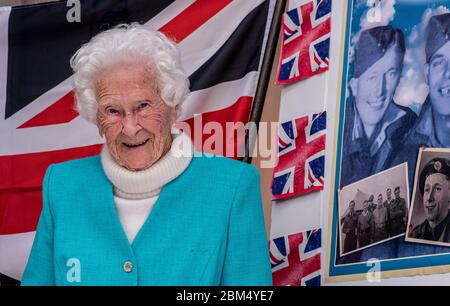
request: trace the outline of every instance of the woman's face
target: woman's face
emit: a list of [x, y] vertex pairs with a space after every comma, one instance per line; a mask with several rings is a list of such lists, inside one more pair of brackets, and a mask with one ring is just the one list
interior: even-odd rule
[[105, 136], [108, 147], [112, 156], [118, 164], [130, 170], [142, 170], [148, 168], [169, 150], [172, 142], [171, 128], [176, 119], [176, 111], [174, 107], [170, 107], [161, 99], [157, 85], [154, 78], [154, 73], [143, 65], [135, 63], [122, 63], [114, 66], [104, 71], [98, 76], [96, 84], [96, 97], [98, 102], [97, 123], [100, 133]]

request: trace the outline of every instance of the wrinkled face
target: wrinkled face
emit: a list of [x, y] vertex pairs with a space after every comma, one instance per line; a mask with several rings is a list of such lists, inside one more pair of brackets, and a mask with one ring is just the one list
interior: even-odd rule
[[388, 201], [389, 200], [391, 200], [392, 193], [391, 189], [387, 189], [386, 193]]
[[428, 83], [430, 98], [434, 111], [442, 115], [450, 115], [450, 42], [448, 42], [435, 52], [431, 58], [429, 64], [425, 64], [425, 75]]
[[383, 204], [383, 199], [381, 194], [380, 194], [377, 199], [378, 207], [379, 208], [381, 208]]
[[402, 58], [396, 48], [390, 47], [383, 56], [368, 69], [356, 79], [354, 78], [350, 80], [350, 84], [352, 92], [355, 97], [356, 107], [363, 123], [369, 125], [375, 125], [381, 120], [388, 106], [394, 95], [400, 77], [402, 66]]
[[97, 122], [100, 133], [105, 136], [108, 147], [112, 156], [118, 164], [130, 170], [142, 170], [148, 168], [169, 150], [172, 142], [171, 133], [171, 127], [176, 118], [176, 109], [167, 105], [161, 98], [152, 71], [142, 65], [135, 63], [122, 63], [114, 66], [104, 71], [98, 76], [96, 86], [96, 95], [98, 103]]
[[445, 218], [447, 214], [449, 209], [450, 193], [450, 182], [444, 174], [439, 173], [435, 173], [430, 175], [426, 178], [424, 188], [423, 201], [424, 209], [427, 220], [435, 223], [439, 223], [441, 221]]

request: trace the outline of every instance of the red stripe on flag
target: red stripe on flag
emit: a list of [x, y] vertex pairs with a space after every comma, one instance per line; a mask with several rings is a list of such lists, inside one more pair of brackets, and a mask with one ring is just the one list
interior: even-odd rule
[[231, 0], [197, 0], [178, 15], [158, 30], [160, 31], [168, 36], [176, 42], [180, 42], [205, 23], [225, 7], [233, 1]]
[[0, 205], [0, 235], [13, 234], [33, 231], [36, 229], [42, 207], [42, 201], [41, 190], [37, 191], [31, 189], [27, 191], [2, 193], [0, 193], [0, 201], [3, 205]]
[[[196, 151], [216, 154], [221, 155], [226, 155], [227, 148], [232, 148], [232, 156], [226, 156], [237, 159], [237, 149], [244, 145], [245, 141], [245, 135], [239, 135], [237, 132], [232, 134], [226, 132], [226, 123], [236, 123], [241, 122], [244, 124], [248, 123], [253, 97], [249, 96], [242, 96], [238, 100], [228, 107], [220, 110], [210, 112], [202, 113], [201, 118], [202, 124], [200, 128], [202, 129], [201, 134], [201, 142], [195, 138], [198, 132], [193, 129], [197, 127], [194, 124], [194, 118], [191, 118], [184, 121], [190, 125], [191, 131], [191, 137]], [[209, 123], [216, 123], [221, 126], [223, 133], [221, 138], [225, 148], [216, 145], [212, 150], [204, 149], [205, 142], [211, 142], [214, 137], [214, 134], [218, 131], [211, 132], [211, 134], [203, 133], [203, 128]], [[210, 101], [212, 105], [215, 102]]]
[[35, 230], [42, 206], [41, 193], [42, 183], [45, 172], [50, 164], [95, 155], [101, 151], [102, 144], [68, 149], [8, 156], [0, 156], [0, 173], [2, 173], [2, 179], [0, 183], [0, 235], [27, 232]]
[[74, 108], [74, 93], [75, 92], [71, 91], [64, 96], [44, 110], [17, 128], [26, 128], [58, 124], [66, 123], [71, 121], [79, 115]]
[[10, 189], [21, 189], [38, 188], [41, 186], [44, 175], [47, 168], [51, 163], [57, 163], [65, 161], [94, 155], [99, 154], [102, 146], [101, 144], [74, 148], [50, 151], [15, 155], [0, 156], [0, 173], [5, 174], [0, 182], [0, 193], [5, 192], [9, 192]]

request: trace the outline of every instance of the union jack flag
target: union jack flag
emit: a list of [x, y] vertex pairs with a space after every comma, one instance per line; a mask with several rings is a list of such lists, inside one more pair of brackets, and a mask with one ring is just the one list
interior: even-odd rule
[[275, 199], [281, 199], [295, 196], [309, 192], [323, 189], [324, 178], [326, 117], [326, 112], [322, 112], [282, 123], [279, 128], [278, 135], [278, 163], [273, 171], [272, 184], [272, 193]]
[[286, 12], [283, 16], [283, 40], [278, 68], [276, 84], [287, 84], [304, 79], [324, 71], [328, 70], [329, 60], [330, 29], [331, 25], [331, 0], [311, 0], [297, 8]]
[[321, 264], [321, 228], [309, 231], [293, 234], [272, 239], [269, 242], [270, 257], [272, 269], [273, 285], [278, 286], [319, 286], [321, 282], [320, 270]]

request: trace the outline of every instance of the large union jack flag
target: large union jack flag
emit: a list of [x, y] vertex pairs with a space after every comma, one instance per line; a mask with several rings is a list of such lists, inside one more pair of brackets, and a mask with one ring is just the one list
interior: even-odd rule
[[269, 242], [270, 257], [272, 269], [273, 285], [278, 286], [319, 286], [321, 282], [320, 272], [321, 262], [321, 228], [309, 231], [293, 234], [272, 239]]
[[[107, 0], [101, 1], [81, 0], [80, 22], [69, 22], [66, 18], [71, 7], [66, 1], [62, 1], [19, 7], [0, 7], [0, 247], [0, 283], [3, 274], [20, 280], [30, 250], [42, 205], [41, 196], [41, 186], [45, 171], [49, 164], [97, 154], [103, 143], [95, 126], [82, 119], [73, 109], [72, 72], [69, 65], [69, 59], [80, 46], [101, 31], [120, 23], [138, 22], [152, 29], [159, 30], [173, 39], [179, 46], [183, 68], [189, 76], [191, 94], [183, 104], [180, 121], [189, 123], [193, 132], [194, 114], [202, 114], [200, 123], [217, 122], [225, 128], [227, 122], [248, 122], [259, 74], [265, 40], [275, 0], [151, 0]], [[224, 143], [233, 147], [241, 144], [244, 139], [224, 139]], [[197, 150], [202, 151], [202, 143], [210, 134], [202, 134], [203, 139], [194, 141]]]
[[325, 148], [326, 116], [326, 111], [320, 113], [306, 116], [280, 124], [278, 132], [278, 162], [273, 171], [272, 184], [272, 193], [275, 199], [281, 199], [300, 195], [309, 192], [323, 189], [324, 179]]
[[281, 47], [280, 61], [278, 67], [277, 79], [276, 84], [287, 84], [304, 79], [324, 71], [328, 69], [329, 61], [330, 30], [331, 24], [331, 0], [308, 0], [308, 2], [295, 9], [286, 12], [283, 16], [283, 24], [282, 29], [283, 41]]

